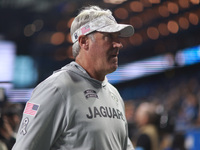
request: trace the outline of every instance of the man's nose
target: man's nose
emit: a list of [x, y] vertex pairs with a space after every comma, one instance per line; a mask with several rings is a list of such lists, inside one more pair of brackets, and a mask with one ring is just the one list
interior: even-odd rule
[[119, 49], [123, 48], [123, 44], [120, 42], [113, 42], [113, 47], [115, 48], [119, 48]]

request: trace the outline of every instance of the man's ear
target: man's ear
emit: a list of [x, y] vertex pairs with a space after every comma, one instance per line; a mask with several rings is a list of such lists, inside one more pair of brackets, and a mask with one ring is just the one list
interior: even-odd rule
[[89, 40], [87, 36], [83, 35], [82, 35], [80, 36], [79, 36], [78, 40], [80, 47], [87, 50], [89, 48], [88, 44], [89, 46]]

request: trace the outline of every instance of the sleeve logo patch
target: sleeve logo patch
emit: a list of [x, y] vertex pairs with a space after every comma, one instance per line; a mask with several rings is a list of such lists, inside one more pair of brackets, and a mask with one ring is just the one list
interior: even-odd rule
[[39, 105], [38, 104], [30, 103], [32, 102], [27, 102], [24, 112], [24, 114], [31, 115], [32, 116], [36, 116], [37, 113], [39, 109]]
[[27, 118], [25, 118], [22, 123], [22, 125], [20, 133], [21, 134], [25, 135], [27, 133], [27, 129], [26, 129], [29, 122], [29, 119]]

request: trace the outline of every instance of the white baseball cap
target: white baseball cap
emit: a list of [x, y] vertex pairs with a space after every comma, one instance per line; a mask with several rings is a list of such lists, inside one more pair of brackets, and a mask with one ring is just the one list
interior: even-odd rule
[[117, 32], [121, 33], [118, 35], [121, 37], [129, 37], [133, 35], [134, 33], [134, 29], [132, 25], [122, 24], [118, 24], [115, 19], [112, 15], [103, 15], [96, 18], [85, 24], [78, 29], [73, 33], [71, 39], [72, 37], [72, 41], [74, 44], [77, 40], [78, 42], [78, 37], [81, 35], [86, 35], [94, 31], [104, 32], [111, 33]]

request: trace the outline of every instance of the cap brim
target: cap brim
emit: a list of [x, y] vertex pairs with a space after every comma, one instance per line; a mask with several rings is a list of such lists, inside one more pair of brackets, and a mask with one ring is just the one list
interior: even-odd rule
[[133, 35], [134, 33], [134, 29], [132, 25], [120, 24], [113, 24], [109, 25], [105, 27], [101, 28], [95, 31], [103, 32], [112, 33], [116, 32], [120, 32], [120, 35], [118, 36], [123, 37], [129, 37]]

